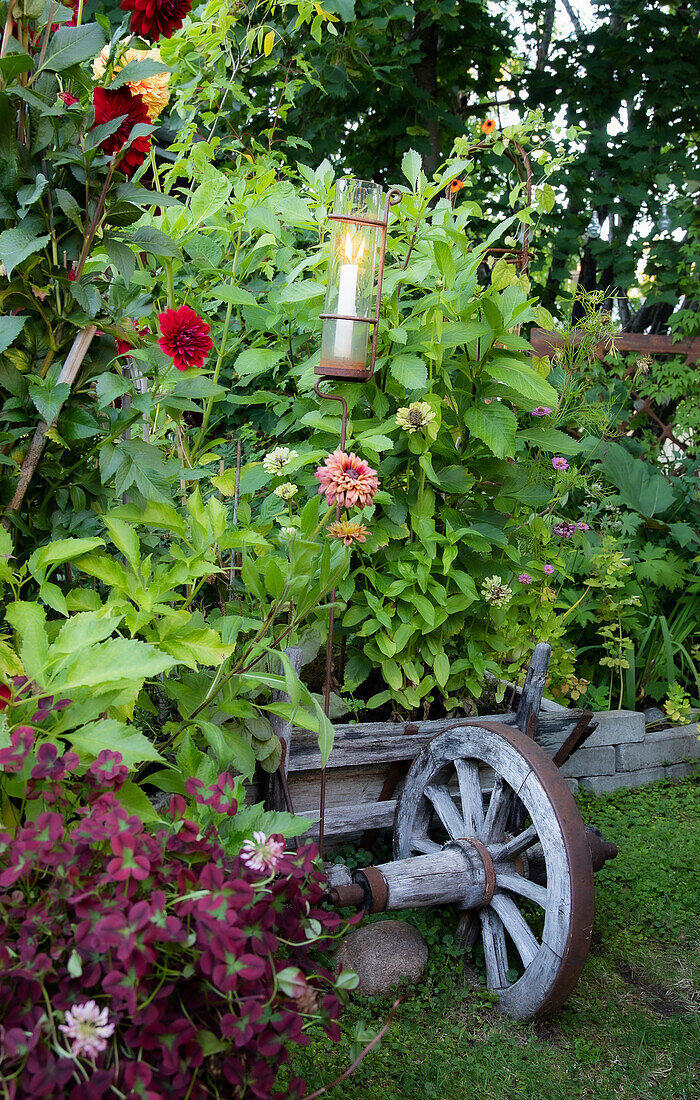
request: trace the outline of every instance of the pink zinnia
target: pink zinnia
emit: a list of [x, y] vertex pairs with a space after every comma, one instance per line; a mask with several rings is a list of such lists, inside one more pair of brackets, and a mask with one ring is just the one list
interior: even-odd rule
[[241, 859], [250, 869], [264, 873], [274, 873], [284, 853], [284, 840], [273, 837], [267, 837], [263, 831], [256, 831], [253, 835], [253, 841], [248, 840], [244, 842], [240, 855]]
[[108, 1022], [108, 1011], [106, 1007], [100, 1010], [95, 1001], [90, 1000], [79, 1005], [75, 1005], [65, 1011], [65, 1024], [59, 1024], [59, 1028], [71, 1041], [71, 1049], [74, 1055], [86, 1057], [93, 1061], [97, 1055], [105, 1050], [107, 1046], [106, 1040], [111, 1037], [115, 1029], [115, 1024]]
[[543, 569], [544, 573], [550, 575], [554, 573], [554, 566], [550, 564], [544, 564]]
[[524, 574], [519, 575], [518, 579], [520, 583], [525, 584], [530, 584], [532, 580], [531, 576], [526, 573], [522, 573]]
[[588, 524], [584, 522], [580, 521], [576, 523], [576, 526], [578, 530], [589, 530], [590, 528]]
[[373, 498], [379, 487], [376, 471], [371, 468], [367, 462], [353, 453], [347, 454], [339, 449], [326, 458], [325, 463], [316, 470], [315, 477], [320, 481], [319, 494], [325, 493], [328, 505], [337, 504], [347, 508], [357, 505], [361, 507], [372, 504]]
[[552, 459], [552, 465], [554, 469], [559, 470], [564, 470], [568, 469], [568, 461], [562, 456], [557, 456]]
[[177, 310], [169, 309], [158, 315], [161, 333], [158, 343], [162, 350], [173, 359], [175, 367], [183, 372], [192, 367], [201, 367], [213, 346], [213, 341], [209, 335], [210, 327], [191, 307], [184, 305]]
[[540, 417], [549, 415], [552, 413], [552, 409], [548, 407], [544, 406], [538, 406], [532, 410], [532, 415]]

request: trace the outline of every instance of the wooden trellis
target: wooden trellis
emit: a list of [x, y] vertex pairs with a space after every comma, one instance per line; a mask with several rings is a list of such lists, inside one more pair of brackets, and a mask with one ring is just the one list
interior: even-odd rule
[[[687, 365], [700, 365], [700, 338], [674, 341], [670, 335], [653, 335], [622, 332], [614, 336], [614, 349], [621, 352], [633, 352], [652, 357], [663, 355], [685, 355]], [[653, 409], [651, 397], [643, 398], [632, 389], [631, 395], [637, 404], [631, 416], [631, 420], [644, 412], [661, 430], [654, 442], [662, 445], [667, 439], [685, 452], [688, 445], [674, 434], [672, 425], [664, 422]], [[567, 339], [558, 333], [533, 327], [529, 338], [535, 356], [542, 357], [567, 344]], [[611, 350], [613, 339], [606, 339], [595, 345], [591, 352], [602, 361]], [[625, 371], [624, 378], [635, 372], [635, 367], [630, 367]], [[570, 338], [576, 343], [580, 342], [581, 337], [577, 335]]]

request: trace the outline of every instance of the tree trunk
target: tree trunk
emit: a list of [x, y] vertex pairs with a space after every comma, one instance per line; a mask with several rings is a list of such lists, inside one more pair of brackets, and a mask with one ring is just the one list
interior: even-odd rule
[[440, 160], [440, 145], [439, 122], [437, 115], [437, 93], [438, 25], [434, 20], [432, 14], [424, 13], [416, 18], [416, 35], [420, 46], [421, 60], [412, 68], [417, 87], [424, 95], [426, 112], [419, 121], [424, 126], [428, 133], [429, 150], [423, 161], [426, 173], [429, 177], [436, 170]]

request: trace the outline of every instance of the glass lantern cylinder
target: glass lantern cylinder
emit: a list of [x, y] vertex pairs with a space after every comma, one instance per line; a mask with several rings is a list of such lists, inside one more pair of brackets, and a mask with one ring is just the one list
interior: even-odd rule
[[337, 182], [333, 211], [330, 217], [332, 227], [320, 362], [314, 373], [323, 377], [362, 381], [370, 375], [367, 369], [367, 350], [370, 326], [375, 323], [376, 273], [377, 254], [382, 226], [382, 189], [378, 184], [345, 177]]

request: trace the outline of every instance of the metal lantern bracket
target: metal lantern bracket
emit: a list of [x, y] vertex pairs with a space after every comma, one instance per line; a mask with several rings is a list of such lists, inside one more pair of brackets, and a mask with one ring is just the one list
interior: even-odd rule
[[[327, 220], [363, 226], [380, 228], [380, 245], [374, 315], [370, 317], [349, 314], [323, 313], [319, 316], [323, 320], [334, 320], [349, 321], [372, 325], [373, 329], [369, 369], [362, 378], [354, 378], [358, 381], [367, 381], [373, 376], [375, 364], [382, 289], [388, 220], [390, 207], [399, 203], [403, 197], [403, 192], [397, 188], [391, 188], [385, 197], [383, 215], [382, 219], [330, 213]], [[324, 372], [323, 367], [319, 365], [314, 372], [322, 377], [337, 377], [328, 375]], [[318, 381], [314, 387], [318, 397], [328, 397], [318, 391]]]

